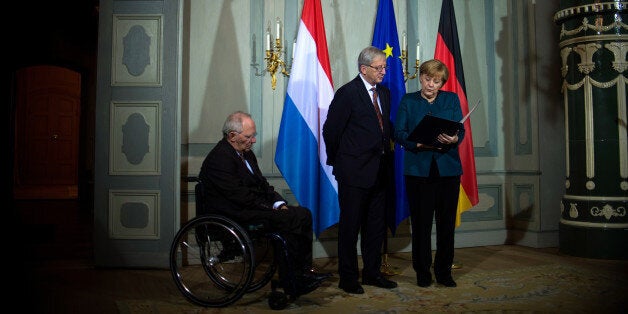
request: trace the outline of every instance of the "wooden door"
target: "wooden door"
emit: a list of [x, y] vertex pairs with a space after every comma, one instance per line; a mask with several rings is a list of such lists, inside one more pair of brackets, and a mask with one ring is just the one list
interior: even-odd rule
[[81, 76], [78, 72], [55, 66], [34, 66], [18, 70], [16, 77], [16, 131], [14, 177], [14, 198], [19, 199], [78, 199], [78, 163], [81, 86]]

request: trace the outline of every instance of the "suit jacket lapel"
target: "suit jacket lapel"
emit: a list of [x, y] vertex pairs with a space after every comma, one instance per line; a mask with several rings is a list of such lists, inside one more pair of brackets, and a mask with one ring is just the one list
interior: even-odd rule
[[369, 94], [365, 87], [365, 86], [359, 74], [353, 81], [354, 84], [358, 94], [363, 103], [372, 107], [372, 99], [371, 99]]

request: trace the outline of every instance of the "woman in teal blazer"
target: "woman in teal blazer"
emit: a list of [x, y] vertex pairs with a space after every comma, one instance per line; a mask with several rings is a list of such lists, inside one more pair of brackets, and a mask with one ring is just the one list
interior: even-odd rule
[[449, 71], [441, 61], [435, 59], [424, 62], [420, 68], [420, 80], [422, 89], [416, 92], [406, 94], [402, 99], [396, 116], [395, 131], [395, 141], [404, 147], [404, 172], [412, 229], [412, 249], [413, 267], [417, 276], [417, 284], [423, 288], [432, 284], [430, 268], [432, 264], [432, 252], [431, 243], [432, 223], [435, 217], [436, 229], [437, 249], [434, 260], [434, 272], [437, 282], [448, 287], [457, 286], [451, 274], [454, 252], [454, 242], [455, 222], [462, 169], [458, 148], [464, 137], [464, 128], [461, 124], [457, 133], [453, 135], [442, 133], [436, 138], [441, 145], [412, 142], [407, 137], [427, 114], [459, 122], [463, 118], [459, 99], [456, 93], [440, 90], [449, 77]]

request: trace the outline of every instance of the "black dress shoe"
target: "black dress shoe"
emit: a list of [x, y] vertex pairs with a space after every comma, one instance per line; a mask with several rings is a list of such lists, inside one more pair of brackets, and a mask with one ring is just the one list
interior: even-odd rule
[[327, 273], [316, 272], [312, 270], [305, 270], [302, 276], [315, 279], [321, 281], [326, 279], [332, 277], [332, 273], [331, 272]]
[[299, 276], [297, 282], [295, 283], [296, 289], [296, 296], [304, 295], [309, 293], [317, 289], [320, 285], [322, 281], [323, 280], [317, 280], [313, 278], [308, 278], [303, 276]]
[[417, 279], [417, 285], [421, 287], [428, 287], [432, 284], [432, 280], [431, 278], [427, 278], [423, 277]]
[[456, 287], [457, 285], [453, 278], [449, 277], [448, 278], [438, 279], [437, 280], [438, 283], [447, 287]]
[[362, 294], [364, 293], [364, 289], [362, 287], [357, 281], [353, 282], [346, 282], [340, 281], [338, 287], [348, 293], [353, 294]]
[[372, 278], [363, 278], [362, 284], [366, 285], [370, 285], [375, 286], [382, 288], [391, 289], [397, 287], [397, 283], [393, 281], [387, 279], [382, 276], [378, 276], [380, 277]]

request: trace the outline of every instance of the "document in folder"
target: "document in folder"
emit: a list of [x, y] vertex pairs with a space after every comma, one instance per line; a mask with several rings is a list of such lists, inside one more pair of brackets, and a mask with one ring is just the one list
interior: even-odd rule
[[459, 122], [437, 117], [430, 115], [426, 115], [409, 135], [408, 140], [436, 147], [444, 147], [445, 145], [437, 141], [438, 134], [445, 133], [452, 136], [460, 129], [463, 128], [462, 124], [468, 119], [471, 114], [478, 106], [480, 102], [479, 98], [476, 103], [466, 115]]
[[438, 134], [445, 133], [452, 136], [462, 127], [462, 123], [430, 115], [426, 115], [409, 135], [408, 140], [436, 147], [442, 147], [446, 145], [441, 143], [437, 140]]

